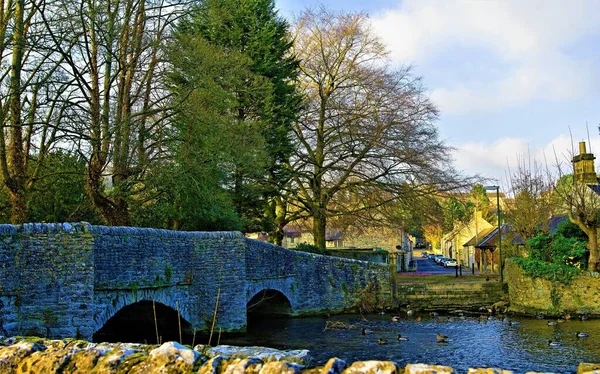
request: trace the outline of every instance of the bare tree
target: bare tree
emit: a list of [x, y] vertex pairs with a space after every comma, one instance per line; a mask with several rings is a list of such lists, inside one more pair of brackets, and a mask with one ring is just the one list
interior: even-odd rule
[[[454, 188], [462, 183], [452, 167], [450, 157], [451, 150], [438, 138], [437, 130], [433, 123], [437, 117], [437, 109], [428, 99], [421, 78], [413, 75], [410, 68], [390, 70], [386, 49], [370, 29], [368, 18], [363, 14], [336, 14], [322, 8], [317, 11], [306, 11], [297, 21], [295, 27], [295, 52], [301, 61], [300, 86], [306, 98], [305, 109], [295, 127], [295, 133], [300, 147], [293, 166], [295, 172], [294, 187], [298, 190], [297, 199], [302, 208], [312, 217], [315, 244], [324, 248], [328, 216], [346, 215], [375, 208], [392, 201]], [[349, 195], [360, 198], [348, 200]]]
[[53, 51], [47, 48], [48, 36], [46, 27], [41, 20], [41, 16], [49, 6], [50, 0], [25, 1], [21, 0], [0, 0], [0, 126], [2, 133], [0, 140], [0, 170], [2, 174], [2, 184], [7, 190], [10, 198], [12, 223], [22, 223], [28, 220], [27, 197], [40, 177], [40, 169], [48, 152], [59, 142], [63, 135], [59, 126], [68, 105], [60, 99], [68, 84], [57, 71], [58, 61]]
[[129, 0], [121, 1], [95, 0], [79, 1], [57, 0], [51, 13], [42, 14], [51, 35], [51, 44], [62, 60], [61, 70], [73, 83], [68, 92], [67, 99], [72, 105], [68, 122], [73, 134], [73, 141], [87, 161], [86, 191], [106, 223], [112, 225], [130, 225], [130, 205], [143, 187], [143, 176], [154, 160], [163, 153], [162, 136], [166, 130], [167, 106], [168, 91], [164, 88], [164, 64], [162, 60], [162, 49], [174, 22], [185, 7], [183, 1], [153, 0]]
[[521, 236], [524, 241], [531, 238], [541, 231], [546, 231], [548, 220], [555, 210], [551, 193], [554, 184], [552, 174], [535, 160], [526, 162], [524, 158], [519, 158], [516, 169], [513, 174], [509, 169], [510, 179], [510, 191], [512, 198], [505, 201], [504, 214], [512, 229]]
[[559, 178], [556, 182], [554, 188], [554, 197], [559, 205], [566, 213], [570, 221], [581, 229], [588, 237], [587, 249], [589, 250], [588, 271], [594, 272], [600, 268], [600, 254], [598, 248], [598, 228], [600, 225], [600, 220], [599, 216], [600, 210], [600, 189], [594, 169], [593, 162], [594, 156], [585, 150], [585, 142], [580, 143], [580, 154], [573, 157], [572, 162], [573, 172], [568, 174], [565, 171], [562, 165], [556, 156]]

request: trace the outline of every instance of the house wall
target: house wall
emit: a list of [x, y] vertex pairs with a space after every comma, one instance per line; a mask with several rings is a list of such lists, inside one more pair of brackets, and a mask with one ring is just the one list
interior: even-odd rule
[[462, 245], [475, 236], [477, 232], [480, 232], [485, 229], [495, 227], [481, 217], [481, 212], [477, 212], [476, 218], [471, 220], [466, 224], [459, 224], [460, 226], [452, 232], [443, 236], [442, 241], [442, 254], [447, 257], [455, 258], [460, 261], [460, 263], [466, 266], [470, 266], [475, 260], [475, 253], [464, 247]]

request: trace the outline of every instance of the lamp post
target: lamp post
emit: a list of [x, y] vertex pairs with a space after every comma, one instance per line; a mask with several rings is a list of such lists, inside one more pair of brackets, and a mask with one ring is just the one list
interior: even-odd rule
[[498, 226], [498, 248], [499, 264], [500, 282], [503, 283], [503, 278], [502, 255], [502, 243], [501, 220], [501, 212], [499, 198], [499, 190], [500, 186], [494, 185], [496, 186], [483, 186], [484, 190], [496, 190], [497, 204]]

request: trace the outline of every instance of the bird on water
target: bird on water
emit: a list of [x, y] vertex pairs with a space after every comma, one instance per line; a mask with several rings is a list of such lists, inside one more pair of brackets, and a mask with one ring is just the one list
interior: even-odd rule
[[364, 335], [370, 334], [373, 333], [373, 330], [369, 329], [363, 327], [361, 330], [361, 334]]
[[437, 342], [442, 343], [447, 343], [449, 338], [447, 336], [437, 333], [436, 336]]

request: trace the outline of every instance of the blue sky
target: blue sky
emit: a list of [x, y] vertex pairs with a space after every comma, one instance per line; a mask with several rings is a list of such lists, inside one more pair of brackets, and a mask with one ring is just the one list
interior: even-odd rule
[[587, 140], [589, 130], [591, 150], [600, 158], [600, 137], [597, 132], [600, 121], [600, 23], [596, 20], [600, 12], [600, 0], [395, 0], [299, 1], [289, 0], [276, 0], [280, 14], [290, 20], [303, 9], [321, 4], [331, 9], [347, 11], [363, 11], [369, 14], [375, 30], [389, 48], [393, 62], [397, 66], [412, 64], [416, 74], [423, 76], [431, 97], [442, 111], [438, 125], [442, 138], [455, 149], [455, 165], [470, 174], [481, 174], [506, 183], [508, 164], [513, 171], [518, 158], [533, 159], [542, 164], [555, 165], [555, 152], [562, 163], [570, 157], [572, 138], [576, 149], [578, 141]]

